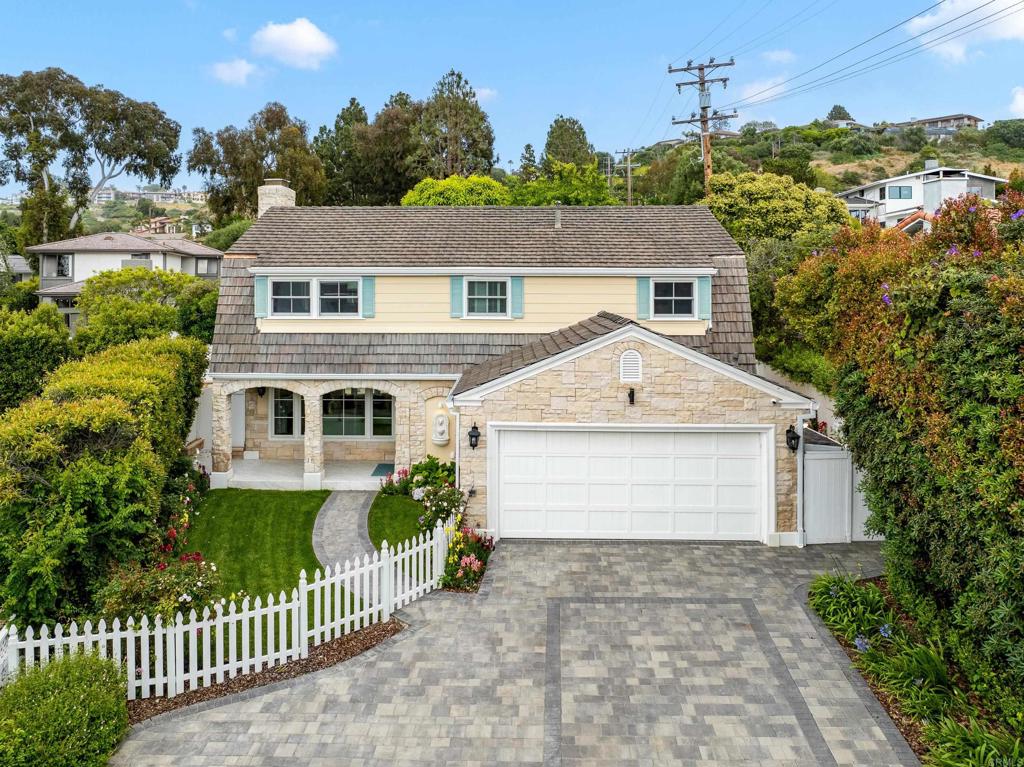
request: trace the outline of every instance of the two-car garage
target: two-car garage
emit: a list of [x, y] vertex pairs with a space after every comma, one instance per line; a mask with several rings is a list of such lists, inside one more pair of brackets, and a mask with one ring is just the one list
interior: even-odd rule
[[499, 536], [521, 538], [579, 538], [758, 541], [764, 540], [771, 504], [771, 428], [755, 426], [627, 426], [491, 424], [489, 452], [489, 507]]

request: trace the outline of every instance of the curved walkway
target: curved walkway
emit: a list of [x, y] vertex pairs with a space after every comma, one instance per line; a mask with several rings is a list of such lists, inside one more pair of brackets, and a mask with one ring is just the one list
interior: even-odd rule
[[280, 765], [378, 767], [524, 765], [535, 767], [622, 767], [626, 765], [773, 765], [791, 767], [919, 764], [835, 642], [803, 607], [805, 595], [797, 586], [838, 565], [847, 571], [878, 571], [882, 562], [877, 544], [864, 543], [796, 549], [737, 544], [505, 541], [498, 547], [479, 595], [436, 592], [400, 611], [411, 627], [366, 654], [316, 673], [164, 715], [136, 727], [112, 760], [112, 765]]
[[372, 555], [375, 550], [368, 536], [367, 515], [376, 492], [370, 491], [334, 491], [321, 508], [315, 521], [313, 532], [313, 549], [322, 566], [333, 566], [361, 557], [365, 554]]

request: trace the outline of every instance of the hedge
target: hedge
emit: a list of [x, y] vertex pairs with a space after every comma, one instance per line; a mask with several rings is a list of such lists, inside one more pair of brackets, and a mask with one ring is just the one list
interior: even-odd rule
[[893, 594], [935, 641], [941, 641], [970, 680], [971, 687], [1018, 732], [1024, 732], [1024, 230], [1015, 223], [1024, 219], [1024, 195], [1013, 194], [998, 205], [998, 226], [983, 200], [969, 196], [945, 205], [929, 234], [914, 238], [873, 227], [840, 236], [834, 248], [804, 262], [778, 295], [794, 299], [782, 308], [838, 369], [837, 405], [855, 461], [866, 473], [863, 488], [871, 512], [868, 523], [873, 532], [883, 533], [887, 576]]
[[40, 767], [44, 765], [71, 765], [89, 767], [104, 765], [127, 731], [126, 681], [120, 666], [114, 662], [94, 655], [77, 654], [55, 659], [45, 666], [32, 668], [0, 689], [0, 763], [8, 767]]
[[143, 558], [156, 547], [161, 492], [171, 465], [180, 453], [191, 424], [205, 366], [205, 346], [192, 339], [163, 339], [136, 342], [67, 364], [53, 372], [43, 394], [0, 416], [0, 588], [5, 612], [16, 614], [23, 625], [77, 616], [90, 612], [94, 593], [113, 564]]
[[56, 308], [51, 305], [43, 305], [31, 313], [6, 310], [0, 306], [0, 348], [3, 352], [0, 356], [0, 413], [20, 404], [23, 400], [40, 392], [45, 374], [51, 371], [71, 357], [71, 343], [67, 327]]

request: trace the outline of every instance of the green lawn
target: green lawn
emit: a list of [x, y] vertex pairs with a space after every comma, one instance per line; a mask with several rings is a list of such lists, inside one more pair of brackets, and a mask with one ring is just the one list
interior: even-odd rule
[[384, 540], [393, 545], [406, 541], [418, 535], [419, 531], [418, 518], [425, 512], [422, 504], [407, 496], [399, 495], [388, 496], [379, 493], [375, 498], [368, 513], [368, 535], [374, 546], [379, 549]]
[[211, 491], [200, 504], [189, 535], [189, 550], [200, 551], [205, 558], [215, 563], [222, 577], [224, 595], [243, 589], [252, 597], [285, 591], [289, 595], [298, 582], [299, 572], [304, 568], [310, 577], [320, 566], [312, 546], [312, 532], [317, 513], [329, 495], [330, 491], [283, 491], [228, 489]]

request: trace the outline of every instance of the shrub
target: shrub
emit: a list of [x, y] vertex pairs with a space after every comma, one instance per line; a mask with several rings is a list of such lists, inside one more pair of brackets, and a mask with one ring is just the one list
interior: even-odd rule
[[0, 310], [0, 413], [16, 406], [28, 397], [41, 392], [45, 375], [56, 368], [71, 356], [71, 344], [67, 327], [54, 305], [43, 305], [30, 314], [24, 312]]
[[770, 357], [771, 365], [797, 381], [810, 383], [823, 393], [830, 393], [834, 389], [836, 381], [836, 370], [825, 356], [805, 346], [797, 344], [777, 350]]
[[442, 462], [434, 456], [428, 456], [425, 460], [412, 466], [409, 471], [413, 488], [418, 488], [434, 486], [439, 487], [446, 485], [454, 485], [456, 469], [454, 462]]
[[456, 516], [455, 529], [452, 533], [445, 570], [440, 582], [442, 587], [460, 590], [472, 590], [478, 587], [486, 569], [490, 555], [494, 548], [493, 539], [478, 533], [469, 528], [457, 528], [461, 524], [462, 514]]
[[463, 177], [455, 175], [445, 179], [424, 178], [402, 197], [401, 206], [465, 206], [508, 205], [512, 202], [508, 189], [499, 182], [486, 176], [474, 175]]
[[204, 606], [211, 604], [214, 597], [220, 593], [221, 581], [215, 564], [206, 562], [199, 553], [188, 553], [169, 559], [161, 559], [152, 564], [134, 563], [118, 566], [111, 571], [107, 581], [97, 594], [96, 602], [99, 613], [106, 618], [119, 617], [124, 620], [131, 616], [137, 618], [147, 614], [151, 619], [160, 614], [167, 622], [179, 611], [187, 614], [190, 609], [201, 611]]
[[252, 220], [243, 219], [232, 222], [210, 232], [203, 240], [203, 244], [221, 251], [226, 251], [250, 228], [253, 222]]
[[1024, 763], [1024, 744], [1021, 739], [1008, 734], [1001, 730], [995, 730], [980, 723], [971, 717], [965, 725], [950, 717], [944, 717], [926, 726], [925, 735], [934, 745], [928, 754], [926, 763], [934, 767], [1013, 767]]
[[0, 763], [13, 767], [37, 767], [41, 765], [71, 765], [87, 767], [104, 765], [127, 731], [128, 725], [125, 675], [116, 663], [93, 655], [76, 654], [53, 660], [45, 666], [30, 669], [0, 690]]
[[412, 480], [408, 469], [399, 469], [397, 472], [389, 473], [381, 480], [380, 493], [387, 496], [394, 495], [409, 495], [412, 487]]
[[[35, 292], [40, 289], [39, 277], [33, 277], [22, 281], [8, 283], [0, 292], [0, 307], [15, 311], [31, 311], [39, 306], [39, 299]], [[0, 272], [0, 285], [3, 285], [2, 272]]]
[[439, 522], [445, 523], [452, 515], [462, 511], [465, 503], [464, 493], [458, 488], [449, 485], [447, 486], [429, 486], [424, 489], [422, 500], [424, 508], [424, 514], [419, 519], [420, 529], [424, 532], [431, 532]]

